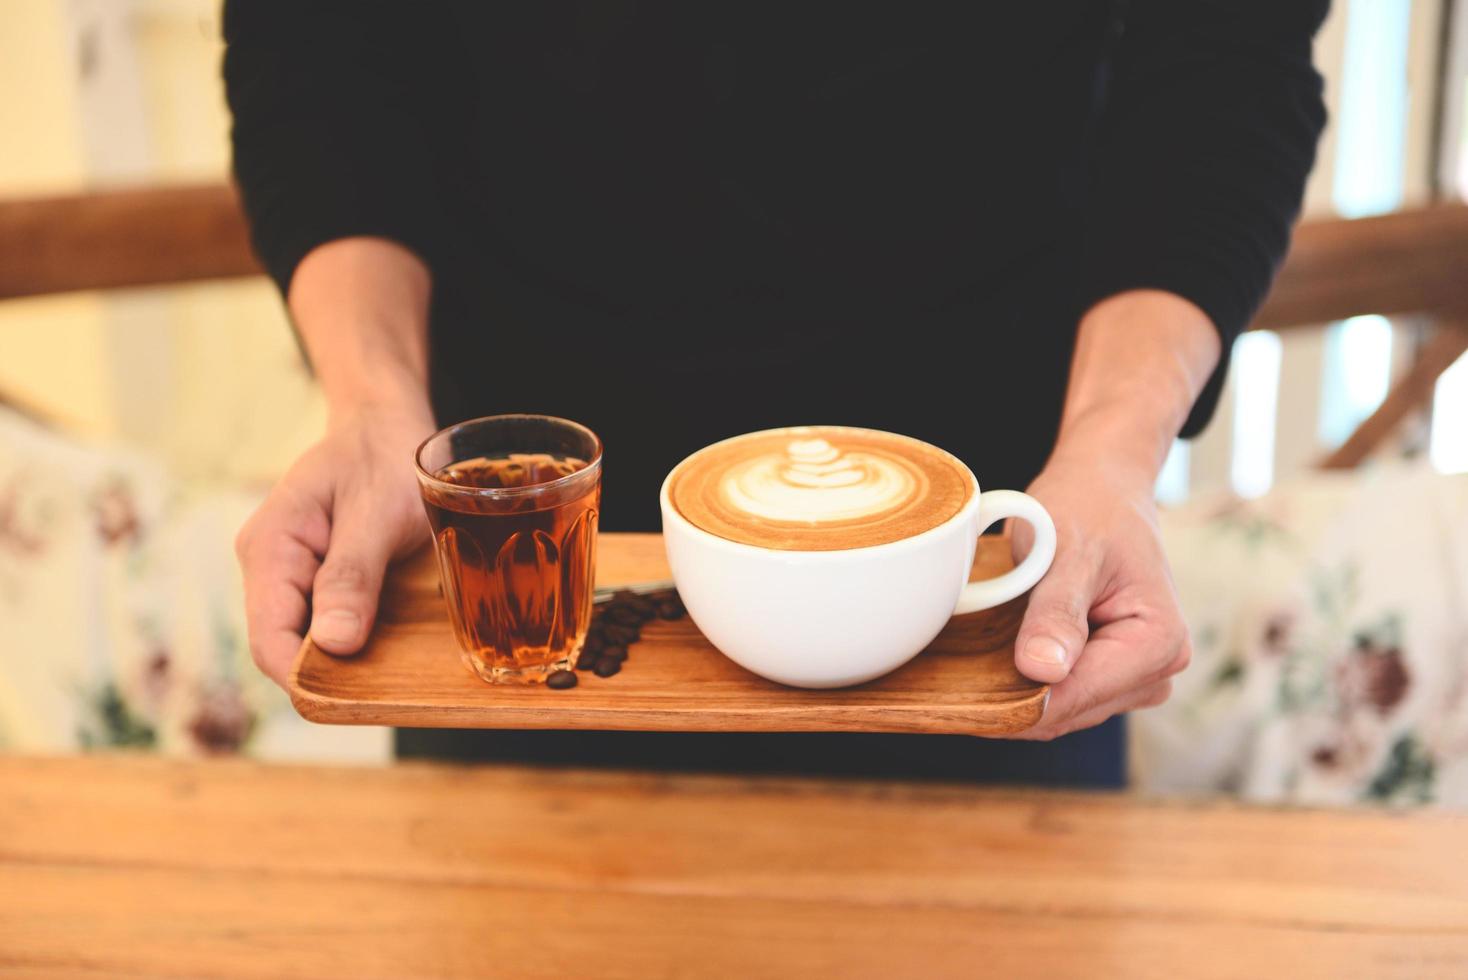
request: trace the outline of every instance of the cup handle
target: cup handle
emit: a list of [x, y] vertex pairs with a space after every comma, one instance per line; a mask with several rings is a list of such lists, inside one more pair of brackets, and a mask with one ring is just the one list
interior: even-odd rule
[[1015, 598], [1035, 585], [1049, 569], [1056, 551], [1056, 530], [1050, 515], [1038, 501], [1024, 493], [1008, 490], [994, 490], [981, 493], [979, 502], [980, 532], [1002, 519], [1013, 517], [1027, 521], [1034, 529], [1034, 542], [1028, 554], [1017, 567], [995, 578], [970, 583], [965, 586], [955, 609], [955, 616], [991, 608]]

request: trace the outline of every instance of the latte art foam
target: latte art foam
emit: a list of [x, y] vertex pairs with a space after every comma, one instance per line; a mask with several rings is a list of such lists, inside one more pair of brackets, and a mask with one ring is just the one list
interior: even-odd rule
[[924, 490], [927, 482], [921, 473], [898, 461], [871, 453], [854, 452], [844, 453], [822, 438], [788, 442], [783, 455], [773, 453], [733, 465], [719, 480], [718, 491], [732, 510], [770, 521], [809, 523], [848, 521], [872, 517], [911, 501]]
[[677, 510], [697, 527], [734, 541], [783, 550], [839, 550], [881, 544], [912, 536], [942, 523], [958, 513], [973, 492], [973, 484], [962, 464], [945, 452], [906, 437], [869, 430], [834, 427], [803, 427], [751, 434], [708, 447], [682, 463], [672, 479], [670, 495]]

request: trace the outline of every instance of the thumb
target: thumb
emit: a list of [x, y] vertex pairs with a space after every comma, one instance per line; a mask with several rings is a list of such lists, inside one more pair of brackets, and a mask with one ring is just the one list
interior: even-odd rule
[[335, 655], [355, 654], [365, 642], [375, 617], [386, 568], [392, 556], [394, 544], [379, 521], [372, 520], [366, 508], [344, 500], [335, 514], [327, 553], [313, 581], [310, 637], [322, 650]]
[[1058, 557], [1050, 570], [1032, 590], [1026, 612], [1016, 637], [1015, 662], [1021, 673], [1034, 680], [1053, 684], [1064, 680], [1080, 655], [1089, 635], [1088, 615], [1094, 592], [1095, 572], [1085, 563]]

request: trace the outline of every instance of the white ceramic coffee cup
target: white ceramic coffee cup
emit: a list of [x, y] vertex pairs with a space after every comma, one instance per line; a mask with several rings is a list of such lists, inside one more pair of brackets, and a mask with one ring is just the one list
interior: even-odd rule
[[[1042, 505], [1029, 495], [1009, 490], [980, 491], [976, 477], [957, 457], [951, 457], [968, 477], [974, 490], [960, 511], [942, 524], [910, 537], [879, 545], [842, 550], [812, 551], [776, 550], [728, 540], [698, 528], [682, 516], [671, 503], [670, 488], [677, 466], [664, 481], [660, 493], [664, 541], [672, 573], [683, 601], [697, 626], [720, 651], [752, 672], [783, 684], [811, 688], [834, 688], [865, 682], [894, 670], [926, 648], [953, 615], [980, 611], [1013, 599], [1036, 584], [1049, 568], [1057, 545], [1054, 524]], [[1034, 527], [1034, 546], [1017, 567], [994, 579], [967, 582], [980, 532], [1009, 516], [1026, 520]], [[764, 435], [754, 432], [724, 442]]]

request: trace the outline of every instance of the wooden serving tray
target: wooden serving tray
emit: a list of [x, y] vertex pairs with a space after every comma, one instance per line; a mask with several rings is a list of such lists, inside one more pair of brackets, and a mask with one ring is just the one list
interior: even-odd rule
[[[1049, 689], [1022, 676], [1013, 665], [1013, 642], [1024, 608], [1024, 597], [990, 611], [955, 618], [927, 650], [899, 670], [867, 684], [835, 691], [787, 688], [754, 675], [721, 655], [688, 619], [648, 622], [619, 674], [606, 679], [581, 671], [579, 686], [569, 690], [487, 684], [463, 667], [438, 586], [438, 573], [430, 549], [390, 571], [375, 631], [363, 653], [349, 658], [332, 657], [306, 640], [290, 675], [288, 689], [301, 716], [322, 723], [454, 728], [760, 732], [826, 731], [1013, 735], [1037, 723], [1043, 711]], [[659, 534], [602, 534], [598, 544], [598, 586], [669, 578]], [[1007, 538], [981, 538], [973, 578], [993, 577], [1012, 566]]]

